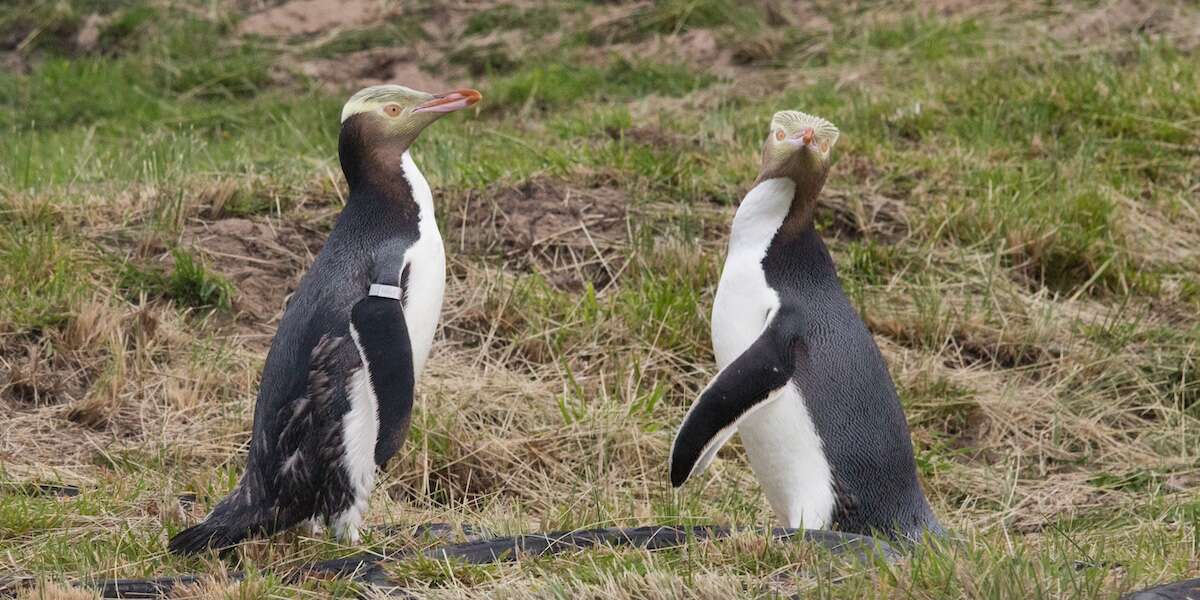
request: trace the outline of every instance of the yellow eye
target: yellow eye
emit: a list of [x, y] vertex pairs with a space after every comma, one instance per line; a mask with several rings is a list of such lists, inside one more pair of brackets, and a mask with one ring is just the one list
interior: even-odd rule
[[389, 104], [383, 107], [384, 113], [391, 117], [396, 117], [402, 112], [402, 108], [397, 104]]
[[775, 135], [775, 139], [778, 141], [782, 141], [784, 140], [786, 135], [784, 131], [782, 130], [776, 130]]
[[822, 153], [824, 153], [828, 152], [829, 148], [829, 146], [827, 142], [821, 142], [820, 145], [820, 149]]

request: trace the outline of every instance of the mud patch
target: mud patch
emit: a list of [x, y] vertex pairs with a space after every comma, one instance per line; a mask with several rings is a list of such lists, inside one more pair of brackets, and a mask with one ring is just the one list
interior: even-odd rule
[[415, 89], [432, 92], [447, 90], [453, 87], [442, 76], [429, 73], [420, 67], [419, 54], [411, 48], [381, 48], [361, 51], [329, 59], [317, 59], [304, 62], [300, 67], [301, 73], [318, 81], [330, 91], [351, 92], [365, 87], [387, 83], [398, 83]]
[[498, 256], [510, 267], [539, 273], [559, 289], [579, 290], [589, 281], [598, 290], [610, 285], [622, 271], [625, 261], [623, 249], [628, 245], [628, 198], [624, 191], [612, 186], [580, 187], [549, 179], [534, 179], [518, 186], [468, 193], [458, 208], [447, 219], [447, 248], [470, 254]]
[[233, 301], [238, 323], [253, 348], [267, 348], [274, 333], [274, 324], [282, 315], [286, 298], [293, 290], [323, 244], [327, 231], [298, 222], [273, 220], [265, 218], [229, 218], [210, 222], [200, 221], [191, 223], [186, 227], [181, 240], [182, 245], [194, 248], [212, 268], [234, 284], [236, 291]]
[[285, 37], [309, 35], [326, 32], [333, 29], [366, 25], [379, 19], [388, 12], [383, 3], [377, 0], [293, 0], [251, 15], [241, 22], [238, 28], [238, 33], [258, 35], [266, 37]]

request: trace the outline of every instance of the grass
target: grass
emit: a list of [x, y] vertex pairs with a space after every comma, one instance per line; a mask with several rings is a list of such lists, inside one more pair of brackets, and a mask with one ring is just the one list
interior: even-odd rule
[[174, 264], [169, 274], [155, 267], [141, 268], [134, 265], [125, 264], [119, 284], [121, 291], [132, 299], [145, 295], [151, 295], [173, 300], [182, 307], [204, 308], [230, 310], [234, 289], [227, 279], [213, 272], [201, 261], [186, 251], [176, 248], [170, 254]]
[[[0, 575], [34, 578], [50, 598], [65, 580], [194, 572], [215, 574], [195, 596], [351, 595], [352, 585], [285, 579], [290, 568], [358, 550], [293, 534], [244, 546], [227, 561], [168, 557], [165, 539], [205, 513], [234, 484], [244, 460], [258, 375], [283, 302], [332, 225], [345, 193], [336, 158], [337, 112], [350, 91], [291, 74], [308, 61], [408, 43], [420, 51], [412, 67], [451, 86], [476, 86], [486, 96], [477, 113], [453, 115], [425, 133], [412, 151], [435, 191], [450, 267], [441, 333], [420, 384], [411, 433], [373, 498], [369, 523], [465, 522], [495, 534], [662, 522], [767, 526], [774, 521], [735, 439], [703, 478], [674, 494], [666, 483], [665, 461], [675, 425], [714, 370], [707, 325], [733, 207], [754, 179], [764, 127], [775, 109], [796, 108], [828, 117], [844, 132], [817, 216], [848, 292], [881, 347], [906, 408], [925, 490], [957, 541], [891, 565], [858, 564], [752, 535], [661, 552], [607, 549], [486, 567], [420, 560], [388, 567], [417, 597], [594, 597], [767, 596], [956, 598], [1105, 597], [1198, 574], [1200, 363], [1200, 214], [1196, 206], [1199, 12], [1184, 2], [1131, 18], [1124, 3], [994, 4], [936, 12], [856, 2], [810, 8], [692, 0], [635, 7], [497, 4], [445, 12], [434, 4], [308, 40], [240, 35], [240, 12], [223, 0], [203, 9], [171, 2], [36, 1], [0, 15], [0, 59], [18, 66], [0, 73], [0, 478]], [[520, 219], [568, 205], [582, 208], [588, 235]], [[29, 492], [26, 482], [77, 484], [79, 495], [61, 498]], [[103, 16], [95, 48], [78, 48], [75, 35], [93, 13]], [[399, 533], [368, 537], [391, 548], [421, 548], [418, 538]], [[251, 573], [242, 584], [218, 576], [230, 563]]]

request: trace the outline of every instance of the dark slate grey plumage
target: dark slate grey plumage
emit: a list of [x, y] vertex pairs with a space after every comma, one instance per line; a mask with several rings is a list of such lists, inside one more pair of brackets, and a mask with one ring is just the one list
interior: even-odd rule
[[[436, 96], [397, 86], [381, 86], [360, 92], [346, 105], [339, 142], [339, 158], [351, 192], [328, 240], [290, 300], [268, 354], [256, 406], [251, 444], [246, 470], [236, 488], [199, 524], [180, 533], [170, 541], [171, 552], [188, 553], [230, 546], [249, 536], [271, 534], [310, 519], [332, 523], [354, 542], [376, 466], [383, 467], [399, 448], [408, 430], [417, 365], [425, 360], [415, 356], [406, 315], [416, 297], [424, 304], [422, 331], [430, 341], [441, 301], [444, 261], [431, 207], [414, 198], [414, 177], [428, 197], [428, 188], [406, 151], [421, 129], [446, 112], [474, 104], [480, 97], [473, 89]], [[410, 289], [408, 277], [413, 262], [436, 259], [440, 265], [422, 265], [436, 289]], [[395, 298], [369, 295], [373, 283], [399, 290]], [[359, 451], [364, 431], [374, 436], [374, 444], [363, 453]], [[364, 404], [354, 418], [355, 404], [369, 397], [377, 408]], [[428, 257], [409, 252], [417, 247], [434, 249]]]
[[912, 539], [943, 532], [920, 488], [907, 424], [892, 381], [877, 345], [843, 291], [832, 258], [812, 223], [813, 210], [829, 169], [828, 155], [838, 131], [825, 120], [791, 111], [777, 113], [763, 152], [763, 171], [735, 217], [729, 252], [713, 311], [714, 348], [724, 367], [694, 403], [676, 437], [669, 466], [672, 485], [679, 486], [706, 466], [735, 429], [740, 431], [756, 473], [773, 506], [789, 526], [832, 527], [849, 532]]
[[917, 539], [927, 528], [938, 534], [942, 531], [928, 504], [918, 480], [909, 430], [892, 380], [875, 341], [842, 289], [831, 255], [810, 221], [797, 235], [782, 230], [772, 241], [763, 264], [768, 283], [787, 303], [802, 307], [792, 353], [794, 370], [789, 382], [800, 390], [809, 413], [821, 437], [826, 457], [832, 466], [839, 513], [835, 515], [834, 525], [842, 530], [856, 533], [895, 532]]

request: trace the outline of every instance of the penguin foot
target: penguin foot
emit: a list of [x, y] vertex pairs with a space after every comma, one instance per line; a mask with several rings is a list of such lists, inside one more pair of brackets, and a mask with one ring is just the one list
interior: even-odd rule
[[321, 519], [317, 517], [313, 517], [306, 520], [303, 525], [310, 537], [317, 538], [321, 538], [325, 537], [326, 529]]
[[363, 519], [363, 511], [356, 506], [352, 506], [338, 515], [332, 522], [332, 526], [335, 534], [338, 540], [344, 543], [355, 545], [359, 544], [361, 540], [360, 531]]

